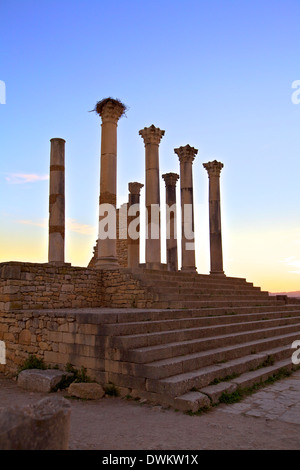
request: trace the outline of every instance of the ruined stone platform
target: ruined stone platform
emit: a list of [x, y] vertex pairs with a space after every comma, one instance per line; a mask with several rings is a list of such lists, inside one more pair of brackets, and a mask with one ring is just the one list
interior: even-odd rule
[[[286, 299], [273, 297], [244, 279], [195, 274], [163, 272], [148, 270], [134, 272], [124, 271], [114, 272], [112, 279], [105, 273], [106, 284], [102, 299], [109, 295], [114, 301], [114, 307], [97, 306], [49, 308], [32, 308], [24, 302], [26, 308], [10, 309], [0, 315], [0, 335], [7, 345], [7, 371], [13, 371], [31, 353], [42, 357], [46, 364], [64, 369], [68, 362], [78, 368], [85, 367], [88, 374], [102, 385], [112, 382], [125, 395], [136, 396], [179, 409], [196, 411], [200, 407], [216, 404], [223, 392], [231, 392], [240, 387], [247, 387], [264, 380], [283, 369], [291, 369], [292, 343], [300, 337], [300, 302], [286, 303]], [[104, 275], [91, 270], [82, 271], [75, 269], [76, 279], [84, 284], [83, 292], [88, 300], [87, 284], [92, 281], [94, 300]], [[71, 268], [50, 272], [58, 277], [55, 282], [64, 277], [70, 278]], [[34, 282], [25, 271], [25, 300]], [[68, 292], [66, 280], [61, 294], [68, 306]], [[127, 307], [117, 308], [118, 299], [126, 300], [126, 291], [128, 295]], [[9, 280], [7, 287], [16, 287], [16, 281]], [[135, 298], [137, 307], [129, 306]], [[120, 284], [110, 280], [123, 279]], [[138, 303], [148, 307], [139, 309]], [[40, 278], [38, 269], [34, 278]]]

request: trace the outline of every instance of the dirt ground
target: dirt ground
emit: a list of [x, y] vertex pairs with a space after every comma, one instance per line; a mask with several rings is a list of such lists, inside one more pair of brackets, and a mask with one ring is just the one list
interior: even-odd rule
[[[108, 397], [93, 401], [69, 400], [71, 407], [70, 450], [95, 450], [206, 450], [287, 449], [300, 450], [300, 371], [293, 375], [263, 389], [242, 402], [231, 405], [221, 405], [199, 416], [193, 416], [160, 407], [116, 397]], [[14, 380], [6, 378], [0, 374], [0, 407], [21, 406], [34, 403], [47, 395], [22, 390]], [[65, 392], [58, 392], [65, 396]]]

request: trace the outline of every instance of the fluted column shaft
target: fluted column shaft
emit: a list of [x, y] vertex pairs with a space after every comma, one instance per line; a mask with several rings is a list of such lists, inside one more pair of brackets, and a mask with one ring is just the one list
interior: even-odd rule
[[98, 236], [98, 253], [95, 268], [117, 268], [118, 264], [116, 246], [116, 210], [117, 188], [117, 127], [118, 121], [124, 112], [125, 106], [117, 100], [107, 99], [102, 101], [96, 110], [101, 117], [102, 121], [101, 128], [101, 146], [100, 179], [99, 216], [99, 226], [104, 217], [107, 217], [107, 213], [104, 209], [106, 205], [110, 205], [111, 209], [110, 214], [108, 235], [105, 239], [100, 233]]
[[[128, 254], [128, 268], [133, 269], [139, 267], [140, 243], [140, 190], [144, 185], [140, 183], [136, 182], [131, 182], [128, 186], [129, 191], [128, 204], [128, 234], [127, 238]], [[134, 209], [134, 214], [130, 213]]]
[[210, 238], [210, 274], [224, 275], [223, 266], [222, 241], [221, 228], [221, 218], [220, 195], [220, 174], [223, 167], [223, 163], [219, 162], [215, 160], [215, 161], [202, 164], [207, 171], [209, 178], [209, 216]]
[[48, 258], [49, 263], [65, 263], [65, 140], [60, 138], [54, 138], [50, 140], [51, 144], [50, 159], [49, 212], [49, 235]]
[[166, 234], [167, 232], [166, 243], [167, 265], [169, 271], [178, 271], [177, 232], [177, 222], [176, 199], [176, 185], [179, 175], [175, 173], [167, 173], [162, 175], [165, 182], [166, 190]]
[[161, 139], [165, 132], [153, 125], [138, 132], [144, 140], [145, 148], [145, 182], [145, 190], [146, 222], [146, 266], [153, 267], [158, 267], [161, 263], [160, 229], [160, 190], [159, 167], [159, 144]]
[[195, 259], [194, 221], [194, 211], [193, 188], [193, 173], [192, 169], [193, 161], [198, 150], [188, 145], [174, 149], [175, 153], [178, 155], [180, 163], [180, 179], [181, 201], [182, 247], [182, 263], [181, 270], [188, 272], [196, 272]]

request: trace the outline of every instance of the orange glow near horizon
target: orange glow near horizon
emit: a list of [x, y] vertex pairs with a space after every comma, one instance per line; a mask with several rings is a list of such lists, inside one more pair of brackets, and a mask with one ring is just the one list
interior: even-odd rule
[[[223, 236], [224, 270], [227, 276], [246, 278], [250, 282], [270, 292], [291, 292], [300, 290], [300, 260], [293, 255], [299, 251], [300, 237], [300, 229], [286, 230], [281, 229], [276, 231], [264, 230], [257, 232], [255, 230], [231, 231]], [[24, 225], [15, 225], [15, 230], [3, 231], [0, 236], [0, 262], [11, 261], [17, 261], [43, 263], [47, 262], [48, 250], [47, 227]], [[66, 231], [66, 262], [70, 262], [74, 266], [87, 266], [92, 256], [96, 238], [96, 231], [86, 229], [76, 233], [69, 230]], [[207, 239], [202, 232], [200, 236], [200, 242], [196, 243], [197, 266], [199, 273], [209, 273], [209, 248], [207, 244]]]

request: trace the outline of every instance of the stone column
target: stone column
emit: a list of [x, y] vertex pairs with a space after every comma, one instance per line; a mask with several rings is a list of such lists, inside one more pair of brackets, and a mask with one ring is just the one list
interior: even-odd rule
[[207, 171], [209, 178], [209, 215], [210, 237], [210, 258], [211, 268], [210, 273], [216, 275], [224, 275], [223, 266], [222, 244], [221, 229], [221, 220], [220, 197], [220, 174], [224, 164], [215, 160], [214, 161], [202, 164]]
[[[108, 98], [97, 103], [95, 110], [101, 117], [102, 121], [101, 130], [101, 160], [100, 183], [99, 214], [99, 226], [105, 217], [108, 221], [108, 235], [105, 239], [99, 232], [98, 239], [98, 252], [95, 267], [99, 269], [105, 268], [108, 269], [114, 269], [118, 268], [118, 263], [116, 249], [116, 208], [117, 186], [117, 122], [127, 109], [120, 101]], [[107, 205], [109, 205], [109, 213], [106, 212]]]
[[193, 190], [193, 179], [192, 166], [195, 156], [199, 151], [189, 145], [187, 145], [173, 150], [178, 155], [180, 163], [180, 178], [181, 200], [181, 209], [182, 241], [182, 263], [181, 270], [187, 272], [196, 272], [195, 259], [194, 223], [194, 213]]
[[161, 265], [160, 226], [160, 190], [159, 167], [159, 144], [166, 131], [155, 128], [154, 124], [149, 127], [141, 130], [140, 129], [139, 134], [143, 138], [145, 146], [145, 158], [146, 178], [145, 190], [146, 221], [146, 267], [159, 269]]
[[[128, 268], [134, 269], [139, 267], [140, 252], [140, 190], [144, 185], [140, 183], [136, 182], [132, 182], [128, 184], [129, 193], [128, 206], [128, 233], [127, 237], [128, 255]], [[132, 206], [135, 206], [136, 211], [134, 215], [130, 213]]]
[[59, 264], [65, 262], [65, 140], [60, 138], [54, 138], [50, 140], [51, 144], [50, 159], [50, 174], [49, 209], [49, 235], [48, 258], [49, 263], [55, 263]]
[[167, 266], [169, 271], [177, 271], [178, 269], [177, 239], [177, 226], [176, 222], [177, 218], [176, 211], [176, 185], [179, 175], [175, 173], [167, 173], [162, 175], [165, 182], [166, 188], [166, 221], [167, 235], [166, 244], [167, 262]]

